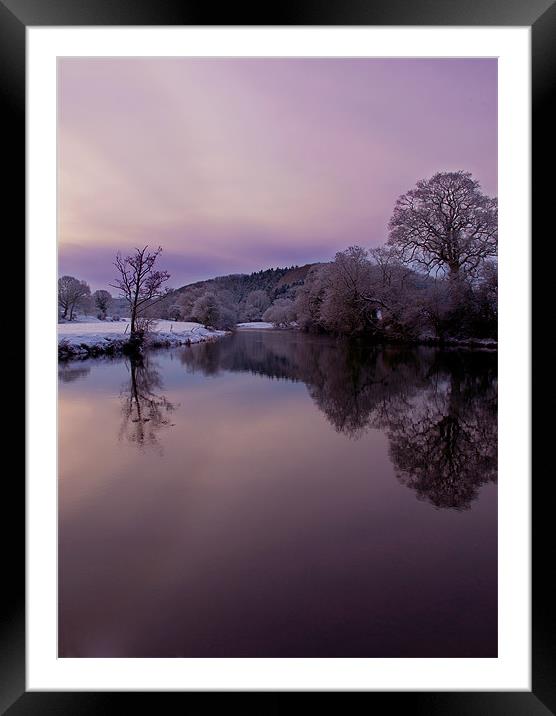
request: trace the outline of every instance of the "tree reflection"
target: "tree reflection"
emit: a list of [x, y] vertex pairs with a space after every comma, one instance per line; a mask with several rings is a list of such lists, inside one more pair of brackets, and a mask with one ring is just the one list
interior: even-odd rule
[[182, 352], [181, 359], [188, 369], [214, 375], [220, 370], [245, 371], [285, 380], [304, 381], [311, 397], [336, 431], [356, 440], [370, 429], [379, 429], [388, 436], [391, 457], [398, 479], [416, 492], [418, 499], [427, 500], [437, 508], [468, 509], [484, 483], [497, 480], [497, 401], [496, 354], [480, 351], [443, 351], [423, 347], [414, 349], [387, 347], [280, 332], [250, 333], [245, 332], [225, 340], [193, 347]]
[[67, 363], [63, 362], [59, 362], [58, 367], [58, 377], [61, 382], [68, 383], [75, 382], [83, 378], [89, 374], [91, 369], [90, 366], [85, 366], [71, 362]]
[[331, 350], [324, 350], [321, 355], [315, 355], [309, 364], [306, 380], [309, 393], [336, 431], [356, 440], [370, 428], [374, 427], [378, 416], [382, 415], [388, 403], [396, 397], [404, 396], [416, 390], [422, 382], [415, 356], [411, 351], [391, 351], [387, 349], [340, 342]]
[[175, 406], [163, 395], [158, 392], [163, 389], [161, 377], [156, 365], [148, 355], [143, 357], [132, 357], [126, 363], [129, 373], [129, 380], [122, 388], [120, 395], [122, 406], [122, 422], [119, 435], [120, 439], [124, 438], [142, 448], [147, 447], [161, 449], [158, 439], [158, 434], [161, 429], [171, 424], [169, 417]]
[[450, 354], [431, 366], [429, 383], [406, 401], [392, 400], [385, 413], [376, 423], [384, 428], [390, 442], [390, 454], [399, 479], [405, 484], [416, 491], [418, 498], [428, 500], [437, 508], [467, 509], [477, 496], [479, 487], [487, 482], [497, 480], [497, 384], [494, 370], [487, 366], [479, 373], [474, 370], [469, 356]]

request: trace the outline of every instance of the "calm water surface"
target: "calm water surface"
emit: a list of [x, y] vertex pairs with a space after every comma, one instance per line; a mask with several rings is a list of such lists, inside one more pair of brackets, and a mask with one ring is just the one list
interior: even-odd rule
[[242, 332], [214, 343], [150, 353], [140, 365], [125, 359], [100, 359], [59, 365], [59, 655], [65, 657], [342, 657], [497, 656], [497, 636], [496, 353], [380, 348], [287, 332]]

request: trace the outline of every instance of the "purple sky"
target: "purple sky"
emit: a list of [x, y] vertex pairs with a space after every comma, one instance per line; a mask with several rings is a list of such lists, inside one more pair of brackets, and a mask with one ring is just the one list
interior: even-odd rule
[[164, 246], [160, 266], [170, 270], [172, 287], [217, 275], [331, 259], [336, 251], [355, 243], [370, 247], [386, 241], [388, 220], [396, 198], [420, 179], [442, 170], [471, 170], [488, 194], [497, 194], [497, 68], [496, 59], [237, 59], [141, 58], [137, 59], [69, 58], [59, 60], [59, 271], [87, 280], [93, 289], [105, 287], [114, 275], [112, 263], [115, 252], [146, 244]]

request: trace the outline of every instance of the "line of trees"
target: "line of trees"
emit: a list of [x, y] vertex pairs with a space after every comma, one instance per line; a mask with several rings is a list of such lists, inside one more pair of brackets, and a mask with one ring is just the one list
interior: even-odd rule
[[437, 339], [474, 337], [479, 338], [495, 338], [497, 334], [497, 268], [494, 262], [485, 263], [475, 278], [464, 276], [439, 278], [418, 272], [401, 263], [397, 252], [389, 248], [368, 251], [356, 245], [338, 253], [331, 264], [315, 267], [291, 304], [280, 309], [285, 314], [291, 311], [302, 329], [315, 332], [327, 332], [343, 335], [371, 334], [386, 338], [405, 339], [433, 338]]
[[[221, 277], [173, 291], [165, 288], [169, 273], [156, 267], [162, 248], [152, 251], [146, 246], [125, 257], [118, 254], [115, 263], [118, 278], [110, 285], [118, 290], [129, 309], [132, 335], [139, 333], [155, 318], [196, 321], [213, 328], [233, 329], [238, 322], [265, 320], [281, 327], [296, 325], [302, 330], [347, 335], [371, 334], [379, 338], [400, 340], [462, 338], [495, 338], [497, 334], [497, 200], [484, 194], [478, 182], [468, 171], [438, 173], [429, 179], [420, 181], [396, 201], [390, 221], [388, 240], [383, 246], [369, 250], [357, 245], [338, 252], [332, 262], [298, 267], [269, 269], [252, 274]], [[87, 283], [64, 275], [58, 282], [61, 318], [72, 320], [77, 308], [92, 298]], [[112, 298], [107, 291], [96, 291], [93, 297], [99, 317], [105, 317]]]
[[385, 245], [369, 250], [357, 245], [338, 252], [332, 262], [305, 267], [301, 280], [280, 286], [288, 274], [265, 290], [258, 288], [247, 293], [241, 291], [242, 281], [256, 281], [256, 274], [246, 277], [228, 277], [191, 287], [176, 296], [168, 317], [194, 320], [219, 328], [231, 328], [239, 321], [269, 321], [280, 327], [296, 325], [303, 330], [347, 335], [370, 334], [380, 338], [400, 340], [462, 338], [496, 338], [497, 329], [497, 200], [484, 194], [478, 182], [468, 171], [438, 173], [423, 181], [397, 199], [389, 225], [389, 235]]
[[304, 330], [349, 335], [367, 333], [386, 338], [404, 339], [433, 338], [496, 338], [497, 331], [497, 200], [483, 194], [477, 181], [467, 172], [436, 173], [430, 180], [423, 180], [397, 200], [389, 226], [389, 236], [386, 245], [370, 250], [356, 245], [337, 253], [332, 263], [313, 266], [293, 299], [276, 301], [264, 316], [279, 326], [295, 322]]
[[126, 256], [117, 254], [114, 264], [117, 270], [116, 280], [109, 285], [119, 290], [120, 297], [115, 301], [109, 291], [101, 289], [91, 294], [90, 287], [86, 282], [71, 276], [62, 276], [58, 282], [58, 295], [59, 315], [61, 319], [73, 320], [78, 311], [88, 315], [96, 314], [99, 319], [105, 320], [114, 303], [124, 301], [130, 318], [130, 335], [138, 334], [144, 330], [152, 319], [152, 310], [158, 302], [169, 295], [171, 291], [162, 287], [171, 276], [166, 270], [161, 271], [156, 268], [156, 262], [162, 251], [161, 247], [151, 251], [147, 245]]
[[92, 293], [88, 284], [84, 281], [69, 275], [64, 275], [58, 281], [58, 296], [59, 318], [66, 320], [74, 320], [76, 316], [79, 312], [89, 315], [96, 315], [100, 320], [105, 320], [113, 303], [113, 299], [111, 295], [108, 291], [101, 289]]

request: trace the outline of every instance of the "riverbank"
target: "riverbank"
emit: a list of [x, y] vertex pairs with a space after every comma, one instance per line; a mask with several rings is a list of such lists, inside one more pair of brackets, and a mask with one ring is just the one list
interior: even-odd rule
[[[382, 344], [419, 346], [419, 345], [443, 348], [462, 348], [492, 350], [496, 351], [498, 348], [497, 340], [489, 338], [477, 338], [473, 337], [465, 338], [446, 338], [442, 339], [432, 336], [423, 336], [419, 338], [405, 339], [384, 336], [376, 342]], [[236, 330], [301, 330], [296, 323], [288, 326], [277, 326], [269, 322], [257, 321], [259, 322], [251, 322], [237, 323]], [[359, 337], [364, 339], [369, 337], [362, 334]], [[322, 335], [336, 335], [323, 333]], [[343, 336], [344, 338], [349, 339], [349, 336]]]
[[[75, 358], [86, 358], [107, 355], [118, 355], [125, 352], [129, 345], [129, 318], [119, 321], [81, 321], [62, 323], [58, 325], [58, 356], [60, 360]], [[194, 322], [158, 320], [145, 340], [143, 348], [173, 347], [215, 340], [229, 334], [229, 331], [211, 329]], [[498, 347], [497, 340], [479, 338], [457, 339], [449, 338], [442, 341], [433, 337], [424, 338], [406, 341], [392, 339], [380, 341], [380, 343], [429, 346], [445, 349], [464, 349], [497, 351]], [[263, 330], [281, 330], [271, 323], [263, 322], [251, 322], [237, 324], [238, 331]], [[292, 326], [289, 330], [300, 330]]]
[[426, 339], [421, 341], [421, 345], [427, 345], [444, 348], [468, 348], [498, 351], [498, 344], [496, 340], [491, 339], [468, 338], [464, 339], [448, 338], [443, 340], [437, 339]]
[[[105, 355], [116, 355], [124, 352], [129, 344], [129, 320], [124, 320], [113, 322], [89, 322], [63, 323], [58, 325], [58, 359], [84, 358]], [[227, 334], [227, 331], [209, 329], [198, 323], [190, 322], [175, 322], [158, 320], [145, 340], [144, 347], [170, 347], [186, 345], [215, 340]]]

